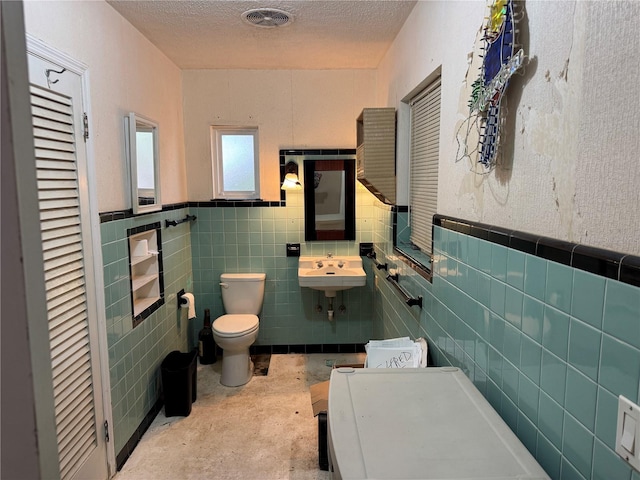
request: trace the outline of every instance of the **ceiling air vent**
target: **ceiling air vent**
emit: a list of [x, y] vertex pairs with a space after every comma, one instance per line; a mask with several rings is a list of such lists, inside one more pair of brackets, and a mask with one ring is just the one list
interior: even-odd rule
[[288, 25], [293, 21], [292, 15], [284, 11], [270, 8], [260, 8], [246, 11], [242, 15], [243, 20], [250, 24], [264, 28], [271, 28]]

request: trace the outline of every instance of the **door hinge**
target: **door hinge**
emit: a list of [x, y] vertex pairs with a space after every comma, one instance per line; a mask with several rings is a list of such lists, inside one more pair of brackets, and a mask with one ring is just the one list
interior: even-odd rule
[[84, 113], [83, 116], [83, 120], [84, 132], [83, 136], [85, 141], [86, 142], [89, 137], [89, 130], [88, 117], [86, 113]]
[[105, 435], [105, 439], [107, 443], [110, 441], [109, 430], [109, 425], [107, 420], [106, 419], [104, 423]]

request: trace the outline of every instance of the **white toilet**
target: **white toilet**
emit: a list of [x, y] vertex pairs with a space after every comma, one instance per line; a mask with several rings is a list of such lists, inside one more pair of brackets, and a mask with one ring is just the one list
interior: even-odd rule
[[223, 303], [226, 314], [219, 317], [212, 324], [213, 336], [216, 343], [223, 351], [222, 364], [222, 371], [220, 383], [226, 386], [239, 386], [245, 384], [251, 379], [253, 372], [253, 366], [249, 353], [249, 348], [257, 339], [259, 327], [259, 320], [257, 316], [260, 312], [263, 304], [266, 273], [253, 273], [237, 274], [223, 273], [220, 278], [220, 283]]

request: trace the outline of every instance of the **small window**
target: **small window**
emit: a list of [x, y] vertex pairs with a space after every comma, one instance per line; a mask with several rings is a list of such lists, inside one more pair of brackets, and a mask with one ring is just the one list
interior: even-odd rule
[[402, 108], [409, 126], [407, 142], [409, 161], [408, 196], [408, 206], [398, 206], [394, 216], [394, 247], [420, 271], [430, 276], [432, 248], [432, 228], [433, 216], [437, 211], [440, 116], [440, 79], [439, 72], [435, 72], [406, 97], [402, 100], [408, 108]]
[[211, 126], [214, 199], [260, 199], [258, 144], [258, 127], [225, 127]]

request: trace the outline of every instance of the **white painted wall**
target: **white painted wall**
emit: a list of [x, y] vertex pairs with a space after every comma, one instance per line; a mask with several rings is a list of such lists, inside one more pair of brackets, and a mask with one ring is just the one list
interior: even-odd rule
[[406, 190], [407, 155], [405, 109], [400, 101], [440, 66], [442, 70], [442, 111], [439, 212], [459, 217], [636, 254], [640, 254], [640, 238], [635, 231], [640, 222], [639, 114], [640, 70], [633, 56], [640, 48], [640, 2], [620, 1], [614, 5], [596, 1], [543, 2], [534, 0], [524, 3], [526, 14], [519, 33], [530, 61], [521, 77], [513, 78], [507, 96], [506, 144], [503, 150], [505, 167], [482, 177], [475, 174], [467, 161], [455, 162], [457, 147], [455, 133], [466, 116], [470, 82], [476, 77], [472, 70], [467, 78], [468, 56], [473, 50], [486, 10], [484, 1], [439, 1], [419, 2], [377, 70], [302, 71], [298, 70], [188, 70], [181, 72], [105, 2], [25, 2], [26, 31], [90, 66], [93, 141], [98, 173], [98, 197], [101, 212], [130, 207], [123, 147], [122, 116], [131, 109], [159, 121], [161, 134], [161, 168], [163, 204], [212, 198], [209, 128], [211, 124], [256, 125], [260, 128], [261, 186], [264, 200], [279, 200], [278, 150], [282, 148], [353, 147], [355, 143], [355, 119], [363, 107], [393, 106], [399, 109], [398, 176], [400, 198]]
[[162, 203], [167, 204], [187, 202], [186, 170], [184, 156], [181, 72], [174, 64], [107, 3], [102, 1], [51, 2], [45, 1], [26, 1], [24, 6], [26, 31], [51, 46], [89, 66], [91, 102], [91, 134], [96, 165], [99, 210], [103, 212], [131, 208], [129, 185], [129, 174], [124, 155], [124, 136], [123, 117], [132, 110], [154, 120], [159, 124], [160, 140], [160, 168]]
[[640, 254], [640, 186], [640, 69], [636, 56], [640, 48], [640, 3], [632, 1], [615, 2], [581, 1], [552, 2], [534, 1], [523, 2], [526, 12], [519, 37], [530, 60], [522, 76], [514, 77], [508, 89], [504, 167], [483, 177], [471, 172], [469, 162], [455, 162], [457, 151], [456, 131], [466, 116], [470, 82], [477, 78], [475, 71], [469, 73], [469, 83], [464, 83], [470, 54], [486, 13], [485, 1], [450, 2], [439, 1], [418, 3], [378, 69], [377, 102], [382, 106], [393, 106], [400, 109], [398, 150], [399, 192], [405, 191], [408, 149], [402, 132], [404, 125], [402, 99], [441, 65], [442, 71], [442, 115], [440, 149], [438, 211], [444, 214], [629, 253]]
[[190, 201], [207, 201], [213, 197], [210, 134], [210, 125], [259, 126], [261, 193], [262, 200], [280, 201], [279, 150], [285, 148], [356, 148], [356, 118], [364, 107], [375, 106], [375, 70], [184, 70], [183, 77], [186, 159]]

